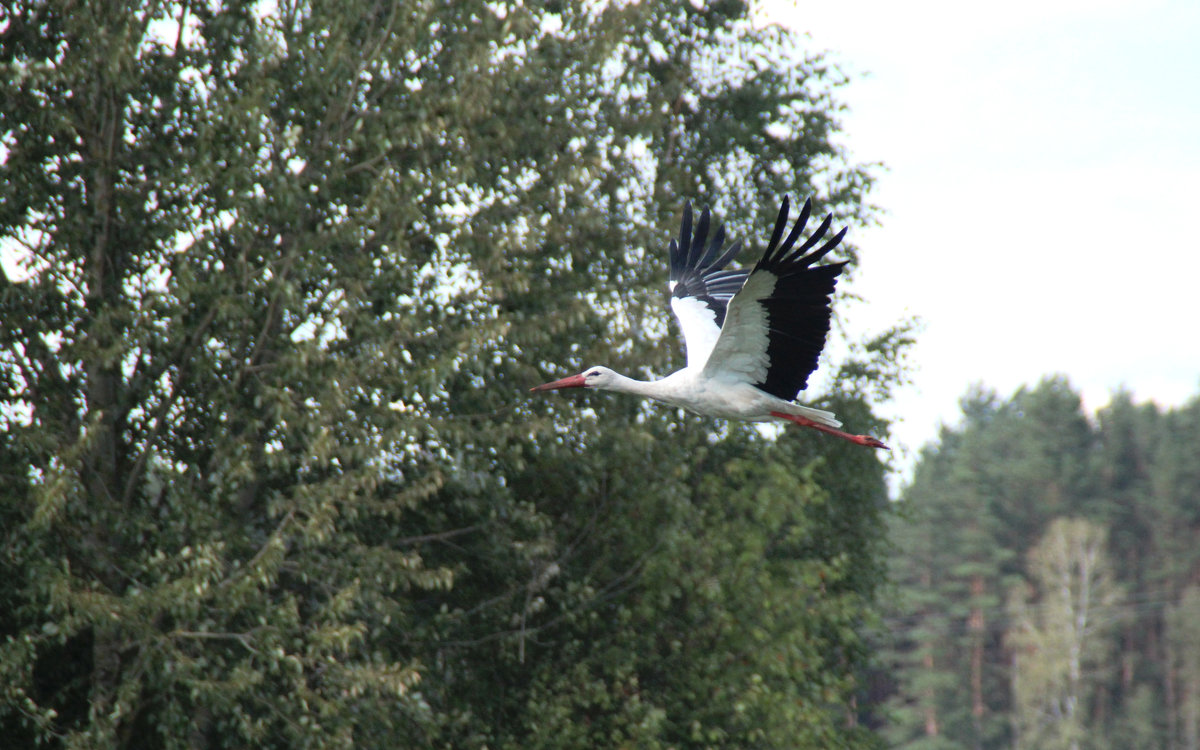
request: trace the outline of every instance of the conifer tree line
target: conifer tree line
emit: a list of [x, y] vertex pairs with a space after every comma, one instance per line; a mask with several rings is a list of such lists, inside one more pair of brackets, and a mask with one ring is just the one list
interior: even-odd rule
[[[679, 367], [683, 356], [664, 314], [665, 251], [684, 200], [710, 205], [752, 249], [784, 194], [806, 196], [850, 225], [868, 220], [871, 172], [837, 147], [839, 73], [787, 31], [752, 26], [745, 3], [412, 2], [294, 0], [83, 3], [23, 0], [0, 9], [0, 511], [0, 736], [5, 746], [66, 748], [335, 747], [557, 748], [878, 747], [882, 707], [872, 702], [871, 629], [885, 572], [885, 467], [874, 453], [794, 431], [773, 439], [754, 430], [616, 398], [528, 399], [528, 386], [596, 361], [645, 376]], [[813, 398], [865, 431], [885, 431], [873, 412], [900, 378], [908, 331], [902, 326], [848, 346], [830, 390]]]
[[1050, 377], [1005, 399], [979, 388], [962, 399], [963, 423], [943, 429], [937, 442], [923, 452], [891, 526], [895, 596], [885, 617], [889, 722], [884, 734], [890, 746], [906, 748], [1163, 748], [1191, 750], [1200, 746], [1200, 452], [1200, 396], [1175, 409], [1137, 402], [1123, 390], [1093, 416], [1084, 412], [1077, 391], [1063, 377]]

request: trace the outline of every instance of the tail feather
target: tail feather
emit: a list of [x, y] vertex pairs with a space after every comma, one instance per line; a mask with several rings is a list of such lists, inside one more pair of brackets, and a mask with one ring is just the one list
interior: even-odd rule
[[795, 404], [791, 404], [787, 412], [805, 417], [809, 419], [833, 428], [839, 428], [843, 425], [836, 417], [833, 412]]

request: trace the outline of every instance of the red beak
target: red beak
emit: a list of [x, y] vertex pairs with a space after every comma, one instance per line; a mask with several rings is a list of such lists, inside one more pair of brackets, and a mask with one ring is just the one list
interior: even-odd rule
[[548, 383], [533, 387], [531, 391], [537, 392], [585, 386], [585, 378], [583, 374], [577, 374]]

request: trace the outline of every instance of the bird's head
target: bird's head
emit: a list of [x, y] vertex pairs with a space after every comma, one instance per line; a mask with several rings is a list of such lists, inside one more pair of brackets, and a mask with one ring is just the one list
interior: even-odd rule
[[545, 391], [579, 387], [588, 388], [602, 388], [612, 383], [617, 376], [615, 372], [606, 367], [600, 366], [594, 366], [586, 369], [581, 373], [531, 388], [532, 391]]

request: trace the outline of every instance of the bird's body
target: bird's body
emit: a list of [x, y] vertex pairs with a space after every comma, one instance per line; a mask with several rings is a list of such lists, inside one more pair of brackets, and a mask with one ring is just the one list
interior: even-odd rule
[[740, 242], [723, 251], [724, 231], [720, 226], [708, 244], [709, 213], [703, 211], [693, 234], [690, 204], [685, 208], [678, 245], [673, 239], [669, 246], [671, 307], [680, 323], [687, 347], [687, 367], [659, 380], [640, 382], [601, 366], [534, 388], [540, 390], [582, 387], [605, 389], [650, 398], [708, 416], [756, 422], [787, 420], [866, 446], [887, 448], [873, 436], [847, 434], [832, 413], [793, 402], [815, 369], [830, 326], [830, 296], [844, 263], [813, 265], [837, 245], [845, 234], [844, 229], [819, 248], [812, 250], [829, 229], [831, 216], [799, 247], [794, 247], [810, 215], [811, 204], [807, 201], [790, 234], [783, 240], [789, 205], [785, 197], [770, 243], [752, 270], [722, 270], [740, 251]]

